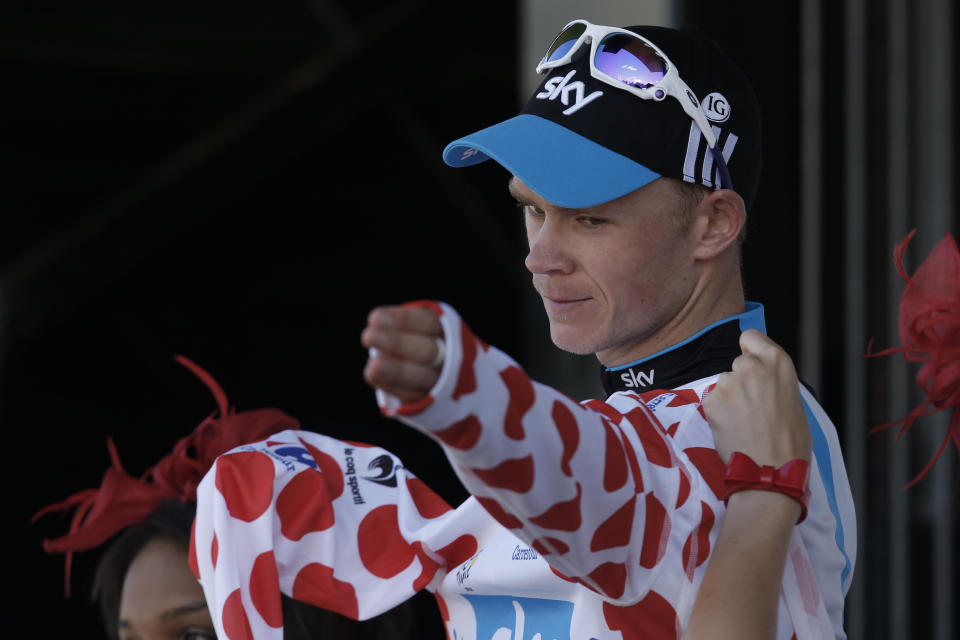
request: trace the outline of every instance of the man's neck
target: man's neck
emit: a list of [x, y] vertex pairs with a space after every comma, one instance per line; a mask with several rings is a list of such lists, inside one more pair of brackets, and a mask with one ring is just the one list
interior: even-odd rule
[[727, 317], [706, 327], [692, 336], [657, 353], [623, 365], [603, 369], [601, 376], [602, 385], [608, 395], [620, 391], [642, 393], [658, 389], [671, 389], [730, 370], [733, 362], [741, 353], [739, 339], [742, 332], [747, 329], [756, 329], [766, 333], [762, 304], [746, 302], [746, 310], [742, 313]]
[[704, 328], [731, 316], [743, 313], [745, 309], [745, 300], [739, 272], [734, 272], [731, 277], [721, 278], [703, 278], [684, 304], [672, 318], [647, 337], [626, 348], [616, 348], [596, 353], [598, 360], [606, 367], [614, 367], [642, 359], [664, 350], [689, 338]]

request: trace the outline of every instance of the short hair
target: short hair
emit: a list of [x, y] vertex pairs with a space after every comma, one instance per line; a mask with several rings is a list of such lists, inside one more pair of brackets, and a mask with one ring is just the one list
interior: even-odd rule
[[672, 179], [670, 180], [680, 201], [677, 211], [678, 222], [682, 231], [687, 231], [691, 223], [693, 212], [710, 191], [708, 187], [695, 183]]
[[[678, 222], [682, 231], [687, 231], [692, 220], [692, 216], [693, 212], [700, 203], [712, 190], [708, 187], [700, 184], [673, 179], [671, 181], [674, 187], [674, 190], [680, 199], [680, 205], [677, 212]], [[741, 245], [746, 241], [746, 223], [741, 228], [736, 242]]]

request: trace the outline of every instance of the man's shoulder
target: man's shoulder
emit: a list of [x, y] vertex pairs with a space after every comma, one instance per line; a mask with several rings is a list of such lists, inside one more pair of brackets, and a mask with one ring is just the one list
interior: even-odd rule
[[700, 446], [713, 447], [713, 439], [702, 408], [702, 400], [718, 376], [715, 375], [673, 388], [653, 389], [641, 392], [627, 391], [619, 391], [610, 395], [604, 404], [627, 418], [637, 428], [637, 422], [645, 419], [655, 426], [678, 447]]

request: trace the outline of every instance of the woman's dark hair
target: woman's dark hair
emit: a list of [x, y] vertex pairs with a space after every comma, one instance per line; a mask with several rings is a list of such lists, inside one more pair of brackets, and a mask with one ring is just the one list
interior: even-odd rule
[[[146, 520], [127, 528], [111, 542], [99, 560], [94, 574], [91, 596], [98, 605], [109, 639], [117, 640], [120, 600], [125, 576], [134, 559], [149, 542], [156, 538], [167, 539], [188, 546], [196, 504], [175, 500], [164, 501]], [[414, 614], [410, 600], [373, 619], [359, 622], [340, 615], [281, 595], [284, 621], [284, 638], [294, 640], [320, 640], [327, 638], [350, 640], [400, 640], [413, 637]]]
[[167, 539], [188, 546], [195, 505], [177, 500], [170, 500], [164, 502], [142, 522], [129, 526], [111, 542], [101, 557], [95, 570], [90, 598], [99, 604], [101, 615], [110, 640], [118, 638], [117, 624], [119, 619], [120, 599], [125, 576], [132, 562], [144, 547], [155, 538]]

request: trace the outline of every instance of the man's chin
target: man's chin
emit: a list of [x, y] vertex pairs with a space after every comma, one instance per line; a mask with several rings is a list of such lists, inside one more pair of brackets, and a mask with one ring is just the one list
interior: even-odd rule
[[577, 355], [592, 355], [596, 353], [597, 349], [595, 343], [584, 338], [586, 337], [569, 328], [565, 328], [558, 330], [551, 328], [551, 341], [561, 350]]

